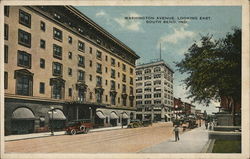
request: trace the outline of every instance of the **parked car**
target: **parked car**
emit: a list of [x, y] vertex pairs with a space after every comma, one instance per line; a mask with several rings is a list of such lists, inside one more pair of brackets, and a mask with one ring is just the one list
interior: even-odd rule
[[151, 125], [152, 125], [152, 124], [151, 120], [146, 119], [141, 121], [142, 120], [137, 119], [133, 119], [133, 121], [132, 119], [128, 125], [128, 128], [131, 128], [144, 127]]
[[69, 134], [74, 135], [78, 133], [88, 133], [89, 130], [93, 128], [94, 124], [92, 123], [91, 122], [89, 119], [83, 119], [79, 120], [71, 121], [66, 124], [66, 129], [65, 127], [66, 134]]

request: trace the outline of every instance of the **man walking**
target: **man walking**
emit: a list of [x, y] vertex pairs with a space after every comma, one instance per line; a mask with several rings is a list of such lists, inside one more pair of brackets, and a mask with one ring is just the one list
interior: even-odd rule
[[175, 134], [175, 141], [176, 143], [179, 139], [180, 141], [179, 136], [179, 130], [178, 126], [175, 126], [174, 130], [173, 130]]

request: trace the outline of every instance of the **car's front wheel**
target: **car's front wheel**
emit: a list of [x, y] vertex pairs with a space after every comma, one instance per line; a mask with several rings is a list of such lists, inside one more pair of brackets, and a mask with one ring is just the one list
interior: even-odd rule
[[70, 131], [71, 135], [75, 135], [76, 134], [76, 130], [74, 129], [73, 129]]

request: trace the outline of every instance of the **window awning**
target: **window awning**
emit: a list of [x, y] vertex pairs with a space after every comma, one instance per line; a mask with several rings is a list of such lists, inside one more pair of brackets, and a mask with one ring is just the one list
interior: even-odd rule
[[34, 114], [33, 113], [30, 109], [23, 107], [16, 109], [12, 114], [12, 119], [24, 119], [28, 120], [26, 119], [34, 120], [35, 118]]
[[101, 111], [97, 111], [96, 114], [100, 119], [105, 119], [106, 117]]
[[111, 112], [110, 117], [112, 119], [118, 119], [119, 118], [115, 112]]
[[[66, 120], [66, 118], [64, 114], [61, 110], [57, 109], [54, 109], [53, 114], [53, 120]], [[52, 118], [52, 113], [53, 112], [49, 111], [49, 116], [51, 120]]]
[[122, 116], [123, 119], [128, 119], [130, 117], [126, 114], [128, 113], [123, 113]]
[[168, 118], [172, 118], [167, 114], [164, 115]]

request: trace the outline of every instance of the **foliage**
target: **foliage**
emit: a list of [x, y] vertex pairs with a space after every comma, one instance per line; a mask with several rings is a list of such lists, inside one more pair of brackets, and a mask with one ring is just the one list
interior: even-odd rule
[[212, 151], [214, 153], [241, 153], [241, 141], [235, 140], [216, 140]]
[[228, 99], [232, 99], [233, 103], [241, 99], [241, 29], [237, 28], [234, 28], [232, 33], [228, 33], [226, 37], [218, 40], [214, 40], [212, 35], [201, 36], [200, 45], [196, 42], [190, 47], [185, 55], [184, 59], [178, 63], [176, 65], [181, 73], [187, 73], [188, 77], [183, 81], [186, 85], [186, 89], [190, 90], [189, 98], [192, 98], [194, 102], [204, 103], [208, 106], [211, 100], [219, 100], [223, 97], [227, 97]]

